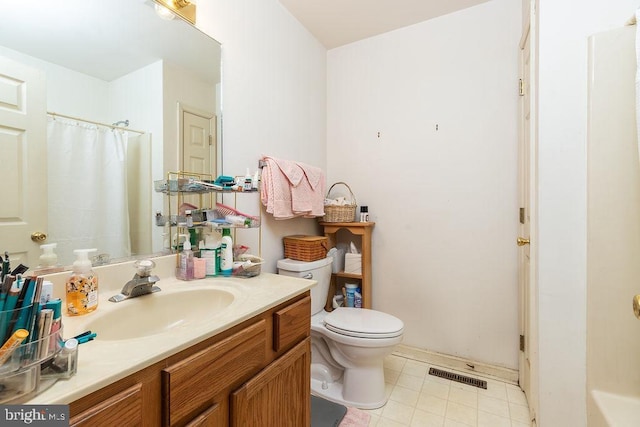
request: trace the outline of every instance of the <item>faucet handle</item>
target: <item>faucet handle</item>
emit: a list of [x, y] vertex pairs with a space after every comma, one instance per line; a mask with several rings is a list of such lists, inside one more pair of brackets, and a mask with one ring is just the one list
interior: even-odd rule
[[144, 260], [139, 260], [134, 263], [134, 267], [137, 271], [137, 275], [140, 277], [145, 277], [149, 276], [152, 270], [155, 266], [155, 264], [152, 260], [146, 259], [142, 259]]

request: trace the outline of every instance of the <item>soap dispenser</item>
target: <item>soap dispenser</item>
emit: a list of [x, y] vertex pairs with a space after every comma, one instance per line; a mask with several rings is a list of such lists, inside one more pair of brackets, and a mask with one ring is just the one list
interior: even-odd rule
[[73, 316], [86, 314], [96, 310], [98, 303], [98, 278], [92, 269], [92, 264], [87, 254], [98, 250], [94, 249], [77, 249], [73, 251], [77, 258], [73, 265], [73, 271], [66, 283], [66, 306], [68, 315]]
[[42, 252], [39, 258], [39, 264], [34, 271], [34, 275], [39, 276], [58, 272], [63, 271], [63, 267], [58, 264], [58, 258], [54, 250], [58, 245], [55, 243], [46, 244], [40, 245]]

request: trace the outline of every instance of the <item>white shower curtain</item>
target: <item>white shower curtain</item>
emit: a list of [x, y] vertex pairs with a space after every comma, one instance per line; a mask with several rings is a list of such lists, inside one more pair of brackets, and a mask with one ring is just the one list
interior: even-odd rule
[[126, 158], [128, 133], [123, 131], [56, 117], [49, 117], [47, 130], [48, 164], [48, 198], [49, 232], [48, 243], [58, 243], [57, 252], [61, 264], [68, 265], [74, 260], [73, 249], [97, 248], [97, 254], [108, 254], [112, 259], [131, 255], [130, 242], [127, 188], [127, 171]]
[[640, 8], [638, 8], [635, 13], [636, 37], [635, 43], [636, 51], [636, 75], [635, 79], [636, 97], [636, 132], [638, 137], [639, 157], [640, 161]]

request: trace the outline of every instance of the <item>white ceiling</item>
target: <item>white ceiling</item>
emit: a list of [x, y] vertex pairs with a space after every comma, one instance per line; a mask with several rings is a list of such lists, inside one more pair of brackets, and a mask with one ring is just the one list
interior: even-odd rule
[[329, 49], [380, 34], [483, 3], [490, 0], [279, 0], [325, 47]]

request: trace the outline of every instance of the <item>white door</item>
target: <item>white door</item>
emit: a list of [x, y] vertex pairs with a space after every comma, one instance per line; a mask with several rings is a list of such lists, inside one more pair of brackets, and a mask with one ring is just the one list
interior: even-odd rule
[[215, 125], [215, 116], [211, 114], [192, 111], [185, 108], [181, 108], [182, 122], [182, 159], [181, 170], [191, 172], [215, 175], [216, 172], [212, 166], [216, 164], [216, 154], [215, 133], [213, 132]]
[[[193, 173], [211, 175], [212, 180], [216, 178], [215, 163], [216, 150], [214, 126], [215, 128], [215, 115], [186, 108], [181, 105], [180, 107], [181, 150], [181, 171], [185, 171]], [[204, 202], [203, 196], [193, 196], [184, 196], [181, 201], [197, 206], [206, 206], [213, 207], [213, 202], [211, 194]]]
[[532, 37], [529, 19], [525, 19], [523, 33], [520, 45], [520, 93], [521, 97], [520, 110], [519, 169], [519, 233], [516, 242], [519, 247], [519, 290], [520, 334], [519, 383], [526, 395], [529, 405], [531, 419], [535, 421], [537, 409], [537, 297], [537, 285], [535, 273], [535, 255], [536, 241], [530, 237], [535, 236], [536, 212], [536, 170], [535, 127], [532, 127], [535, 101], [532, 97], [534, 80], [532, 73], [534, 69], [531, 62], [535, 59], [531, 54], [531, 45]]
[[33, 268], [37, 266], [40, 252], [39, 245], [45, 241], [33, 241], [40, 236], [47, 236], [47, 173], [46, 140], [46, 99], [45, 76], [43, 72], [0, 56], [0, 192], [2, 199], [0, 203], [0, 250], [4, 256], [5, 251], [9, 251], [12, 269], [21, 263]]

